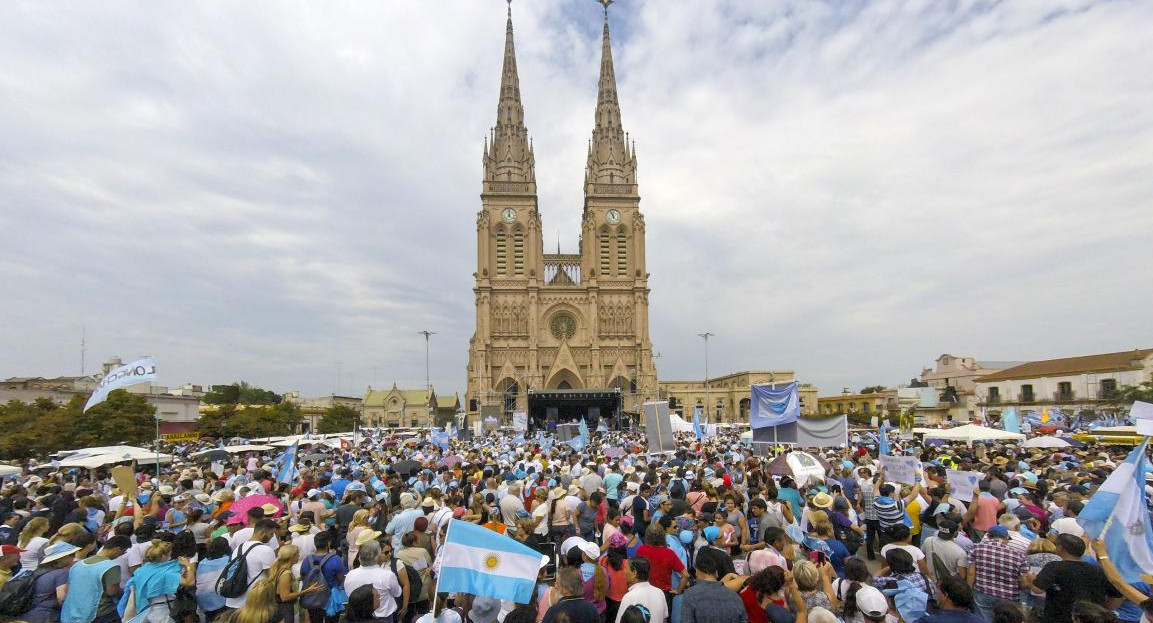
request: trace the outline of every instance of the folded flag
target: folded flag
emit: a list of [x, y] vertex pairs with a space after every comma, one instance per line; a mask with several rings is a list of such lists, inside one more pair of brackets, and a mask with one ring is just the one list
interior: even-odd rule
[[1149, 437], [1128, 455], [1124, 462], [1116, 467], [1097, 491], [1093, 494], [1077, 517], [1077, 522], [1091, 538], [1104, 540], [1108, 555], [1127, 583], [1141, 582], [1141, 574], [1153, 574], [1153, 527], [1146, 509], [1145, 474], [1148, 468], [1145, 453]]
[[540, 553], [507, 536], [495, 532], [476, 524], [454, 519], [450, 523], [442, 548], [438, 592], [462, 593], [526, 604], [531, 602], [542, 560]]

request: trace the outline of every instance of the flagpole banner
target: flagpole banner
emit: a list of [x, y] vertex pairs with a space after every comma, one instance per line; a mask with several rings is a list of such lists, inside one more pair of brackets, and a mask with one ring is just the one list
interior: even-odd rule
[[111, 391], [138, 384], [157, 380], [156, 369], [152, 357], [145, 357], [111, 370], [101, 381], [88, 400], [84, 407], [84, 411], [104, 401]]
[[643, 403], [643, 411], [645, 415], [645, 428], [649, 453], [668, 452], [676, 451], [669, 414], [668, 403], [664, 401]]
[[1145, 456], [1148, 441], [1148, 437], [1138, 447], [1133, 450], [1123, 463], [1117, 466], [1084, 506], [1077, 518], [1077, 523], [1083, 527], [1090, 538], [1104, 540], [1109, 556], [1126, 582], [1134, 583], [1142, 581], [1141, 574], [1153, 574], [1153, 526], [1146, 508], [1145, 476], [1148, 466]]
[[848, 444], [848, 425], [847, 414], [828, 418], [809, 418], [799, 419], [796, 423], [796, 444], [802, 448], [819, 447], [842, 447]]
[[756, 429], [785, 424], [797, 421], [800, 415], [800, 402], [797, 389], [799, 385], [795, 381], [790, 383], [777, 385], [751, 385], [751, 394], [750, 425], [752, 429]]

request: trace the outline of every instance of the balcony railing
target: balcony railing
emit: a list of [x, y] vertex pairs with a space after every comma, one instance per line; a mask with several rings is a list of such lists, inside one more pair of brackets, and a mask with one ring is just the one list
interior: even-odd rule
[[1111, 389], [1099, 389], [1096, 394], [1097, 398], [1103, 400], [1109, 400], [1113, 399], [1117, 397], [1117, 389], [1113, 388]]
[[984, 403], [990, 405], [994, 405], [1001, 404], [1003, 398], [998, 394], [989, 394], [985, 396]]
[[546, 285], [567, 286], [579, 285], [581, 281], [581, 256], [577, 254], [544, 254], [544, 280]]
[[1023, 403], [1032, 403], [1036, 402], [1036, 398], [1035, 394], [1030, 392], [1031, 393], [1022, 393], [1018, 394], [1018, 402]]
[[1075, 392], [1071, 391], [1064, 392], [1058, 391], [1053, 393], [1053, 400], [1057, 402], [1072, 402], [1075, 398]]

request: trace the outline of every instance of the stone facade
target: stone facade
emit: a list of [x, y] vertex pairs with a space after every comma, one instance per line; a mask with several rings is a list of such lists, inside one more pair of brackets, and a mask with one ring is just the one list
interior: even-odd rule
[[[660, 381], [658, 385], [661, 398], [669, 401], [670, 412], [677, 413], [690, 420], [696, 407], [700, 407], [704, 415], [713, 423], [748, 423], [751, 403], [751, 385], [758, 384], [788, 383], [795, 380], [794, 371], [743, 371], [707, 380], [707, 388], [705, 381]], [[798, 390], [803, 415], [817, 414], [817, 389], [812, 385], [800, 384]], [[704, 407], [707, 402], [713, 405], [711, 412]]]
[[510, 8], [496, 122], [484, 147], [481, 208], [477, 216], [477, 269], [475, 275], [476, 330], [470, 341], [465, 408], [474, 417], [484, 407], [498, 406], [503, 413], [526, 408], [529, 389], [623, 389], [625, 410], [637, 409], [642, 399], [656, 397], [657, 384], [648, 324], [649, 291], [645, 260], [645, 220], [639, 208], [635, 153], [622, 128], [606, 9], [603, 31], [599, 91], [585, 174], [582, 228], [577, 254], [544, 254], [533, 151], [526, 127], [520, 94]]

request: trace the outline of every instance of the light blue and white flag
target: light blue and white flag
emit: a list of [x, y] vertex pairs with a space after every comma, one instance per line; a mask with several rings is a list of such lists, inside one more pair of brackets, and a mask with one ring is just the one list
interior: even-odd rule
[[114, 390], [142, 383], [155, 381], [158, 377], [152, 357], [145, 357], [114, 369], [105, 375], [84, 406], [85, 412], [92, 407], [104, 401], [109, 393]]
[[699, 406], [694, 408], [692, 425], [695, 437], [699, 440], [705, 437], [705, 433], [700, 422], [700, 409]]
[[542, 450], [551, 450], [554, 444], [554, 441], [552, 435], [546, 435], [544, 432], [539, 433], [537, 438]]
[[298, 444], [294, 441], [275, 461], [278, 468], [278, 472], [276, 478], [278, 483], [290, 485], [295, 484], [298, 475], [298, 471], [296, 465]]
[[888, 427], [883, 424], [879, 428], [878, 441], [879, 455], [889, 455], [891, 452], [888, 437]]
[[452, 519], [442, 547], [438, 591], [450, 593], [462, 593], [520, 603], [529, 603], [535, 589], [539, 570], [547, 558], [542, 559], [542, 554], [508, 536], [502, 535], [476, 524]]
[[1076, 521], [1092, 539], [1103, 538], [1109, 556], [1127, 583], [1141, 582], [1141, 574], [1153, 574], [1153, 527], [1146, 507], [1145, 476], [1148, 466], [1145, 454], [1149, 438], [1147, 437], [1110, 475], [1086, 503]]
[[574, 451], [580, 452], [586, 447], [587, 443], [582, 437], [578, 436], [570, 439], [567, 443]]
[[444, 431], [434, 430], [430, 436], [432, 443], [436, 445], [443, 450], [448, 450], [450, 443], [450, 437], [448, 432]]
[[583, 442], [587, 445], [590, 438], [590, 434], [587, 422], [584, 418], [582, 418], [579, 425], [579, 432]]
[[1003, 428], [1006, 432], [1019, 433], [1021, 432], [1021, 422], [1015, 408], [1009, 407], [1002, 412], [1002, 422]]
[[750, 425], [752, 429], [758, 429], [792, 423], [799, 419], [801, 407], [797, 389], [799, 385], [795, 381], [790, 383], [777, 385], [751, 385], [752, 407], [750, 411]]

